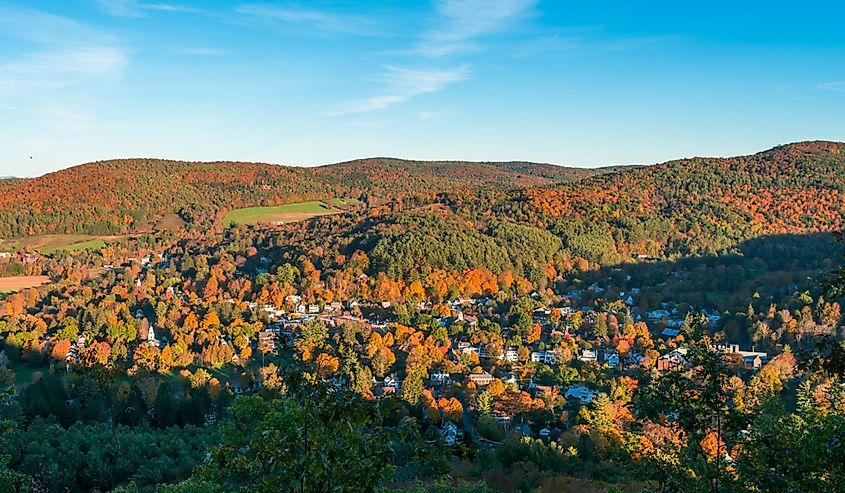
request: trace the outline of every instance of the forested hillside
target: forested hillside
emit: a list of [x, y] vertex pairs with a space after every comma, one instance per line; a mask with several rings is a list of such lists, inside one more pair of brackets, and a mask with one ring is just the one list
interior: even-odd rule
[[694, 158], [596, 176], [579, 182], [551, 187], [534, 187], [490, 201], [488, 195], [475, 202], [462, 197], [457, 211], [477, 217], [504, 217], [544, 228], [561, 237], [571, 253], [604, 264], [613, 263], [639, 255], [654, 257], [693, 254], [712, 254], [732, 247], [744, 240], [768, 234], [802, 233], [841, 230], [845, 214], [845, 144], [828, 142], [806, 142], [779, 147], [750, 156], [730, 158]]
[[164, 214], [177, 213], [188, 219], [200, 213], [220, 208], [279, 203], [327, 196], [330, 192], [325, 185], [312, 180], [303, 169], [251, 163], [192, 163], [160, 160], [134, 159], [85, 164], [32, 179], [7, 182], [0, 200], [0, 236], [9, 237], [56, 233], [114, 234], [148, 229], [151, 223]]
[[[813, 142], [780, 147], [751, 156], [723, 159], [694, 158], [567, 181], [579, 173], [527, 164], [416, 163], [382, 159], [311, 169], [230, 163], [201, 164], [143, 160], [89, 164], [33, 180], [0, 181], [6, 224], [35, 233], [63, 227], [110, 232], [150, 229], [162, 214], [180, 214], [186, 228], [98, 239], [75, 236], [76, 248], [44, 246], [0, 257], [6, 284], [0, 305], [0, 491], [159, 493], [258, 491], [439, 491], [446, 493], [834, 491], [845, 468], [841, 447], [845, 416], [845, 336], [841, 249], [830, 232], [843, 227], [844, 144]], [[227, 208], [315, 197], [326, 212], [295, 222], [222, 221]]]
[[5, 238], [59, 233], [84, 234], [115, 234], [150, 230], [163, 214], [178, 214], [190, 224], [208, 223], [221, 218], [226, 209], [341, 197], [366, 198], [372, 205], [410, 197], [424, 196], [430, 198], [442, 191], [494, 189], [502, 190], [557, 183], [594, 174], [592, 170], [526, 163], [423, 162], [392, 159], [370, 159], [312, 168], [290, 167], [266, 164], [231, 162], [198, 163], [152, 159], [129, 159], [89, 163], [30, 179], [13, 179], [0, 182], [0, 237]]
[[314, 168], [314, 173], [326, 182], [375, 194], [390, 195], [413, 192], [439, 192], [463, 189], [494, 189], [503, 190], [546, 185], [576, 180], [590, 176], [602, 171], [582, 168], [572, 168], [552, 165], [523, 162], [502, 162], [420, 161], [410, 161], [386, 158], [372, 158], [352, 161]]
[[[841, 229], [845, 212], [845, 143], [805, 142], [783, 146], [749, 156], [730, 158], [691, 158], [652, 166], [588, 170], [519, 162], [507, 163], [430, 162], [375, 158], [313, 168], [302, 168], [250, 163], [195, 163], [140, 159], [91, 163], [32, 179], [16, 179], [0, 182], [0, 238], [58, 233], [115, 234], [153, 230], [163, 216], [178, 214], [188, 227], [206, 229], [214, 224], [221, 226], [227, 210], [243, 207], [340, 198], [360, 199], [358, 212], [399, 214], [384, 222], [395, 226], [384, 239], [366, 246], [390, 254], [386, 271], [396, 275], [433, 268], [426, 250], [452, 252], [434, 263], [440, 265], [449, 259], [455, 268], [464, 266], [468, 257], [460, 252], [482, 248], [470, 236], [479, 234], [486, 238], [493, 222], [517, 223], [549, 233], [546, 243], [559, 245], [566, 258], [582, 258], [603, 266], [639, 257], [670, 257], [719, 253], [735, 247], [740, 242], [765, 235], [833, 231]], [[441, 225], [418, 219], [432, 210], [445, 211], [459, 218]], [[394, 233], [403, 221], [410, 233]], [[411, 266], [410, 261], [424, 260], [423, 266]]]

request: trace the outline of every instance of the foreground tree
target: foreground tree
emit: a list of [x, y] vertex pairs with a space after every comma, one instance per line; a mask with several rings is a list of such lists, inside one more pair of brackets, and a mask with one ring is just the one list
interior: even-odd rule
[[738, 472], [737, 490], [742, 491], [782, 493], [799, 492], [840, 492], [845, 491], [841, 478], [845, 477], [845, 415], [836, 410], [825, 412], [815, 409], [795, 414], [785, 412], [780, 401], [773, 400], [766, 404], [765, 411], [756, 417], [737, 457], [736, 468]]
[[193, 484], [216, 484], [224, 491], [248, 492], [296, 492], [303, 493], [371, 491], [390, 474], [393, 462], [390, 434], [383, 427], [377, 403], [359, 400], [355, 394], [300, 382], [288, 382], [288, 392], [282, 398], [269, 401], [256, 397], [241, 397], [232, 404], [230, 420], [221, 426], [221, 445], [212, 450], [210, 463], [198, 470], [194, 478], [183, 486], [187, 492]]
[[10, 385], [3, 383], [0, 387], [0, 491], [12, 493], [28, 493], [35, 490], [35, 482], [31, 477], [13, 470], [9, 467], [10, 457], [6, 452], [8, 448], [8, 437], [16, 432], [19, 425], [20, 413], [18, 406], [12, 399], [13, 389]]
[[710, 339], [705, 338], [689, 347], [688, 358], [690, 369], [678, 368], [653, 377], [641, 388], [636, 401], [638, 414], [664, 426], [673, 428], [680, 439], [677, 447], [664, 449], [642, 460], [642, 474], [659, 485], [658, 491], [699, 492], [712, 492], [729, 491], [726, 487], [731, 478], [726, 474], [729, 452], [726, 442], [734, 440], [738, 432], [746, 428], [746, 417], [737, 406], [739, 402], [730, 383], [733, 375], [721, 353], [709, 349]]

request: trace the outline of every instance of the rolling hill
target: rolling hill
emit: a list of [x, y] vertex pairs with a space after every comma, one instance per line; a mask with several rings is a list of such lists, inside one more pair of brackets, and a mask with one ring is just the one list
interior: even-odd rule
[[641, 254], [650, 256], [711, 254], [730, 248], [744, 240], [770, 234], [810, 233], [841, 230], [845, 224], [845, 144], [815, 141], [785, 145], [752, 155], [729, 158], [693, 158], [595, 176], [573, 183], [547, 187], [534, 187], [516, 191], [495, 204], [482, 202], [462, 209], [463, 213], [494, 217], [508, 217], [515, 221], [542, 227], [560, 236], [574, 254], [606, 263]]
[[582, 179], [597, 174], [599, 170], [523, 162], [473, 162], [451, 161], [413, 161], [388, 158], [371, 158], [351, 161], [313, 168], [314, 173], [325, 182], [361, 190], [366, 190], [371, 193], [392, 194], [414, 190], [434, 193], [458, 189], [493, 189], [502, 190], [547, 185]]
[[511, 163], [425, 162], [381, 158], [347, 162], [315, 168], [290, 167], [267, 164], [232, 162], [199, 163], [151, 159], [129, 159], [88, 163], [31, 179], [17, 179], [0, 182], [0, 236], [4, 238], [60, 233], [81, 234], [114, 234], [150, 230], [164, 215], [178, 214], [189, 223], [202, 224], [218, 219], [232, 209], [344, 197], [356, 199], [371, 195], [378, 201], [386, 201], [402, 196], [433, 196], [442, 191], [495, 189], [502, 190], [559, 183], [592, 175], [595, 171], [529, 163]]
[[484, 224], [500, 219], [544, 229], [561, 238], [570, 253], [606, 264], [636, 255], [660, 256], [717, 253], [741, 241], [767, 234], [816, 232], [843, 229], [845, 210], [845, 143], [815, 141], [790, 144], [752, 155], [729, 158], [690, 158], [644, 167], [619, 167], [591, 170], [521, 162], [431, 162], [373, 158], [310, 168], [231, 162], [197, 163], [149, 159], [133, 159], [89, 163], [35, 178], [0, 181], [0, 238], [62, 233], [104, 235], [153, 230], [165, 218], [178, 216], [190, 227], [203, 228], [222, 223], [231, 210], [342, 198], [357, 199], [370, 206], [398, 201], [408, 204], [445, 203], [456, 215]]
[[[641, 257], [672, 262], [684, 257], [706, 260], [725, 255], [740, 257], [753, 250], [758, 258], [796, 263], [801, 249], [813, 252], [813, 258], [825, 260], [839, 257], [830, 234], [821, 234], [842, 229], [845, 222], [845, 143], [807, 142], [783, 146], [749, 156], [729, 158], [692, 158], [594, 176], [572, 181], [491, 193], [486, 188], [468, 192], [449, 191], [436, 196], [436, 202], [398, 209], [385, 208], [359, 216], [351, 215], [311, 221], [308, 228], [284, 227], [260, 236], [271, 245], [273, 258], [308, 258], [323, 271], [363, 269], [368, 275], [431, 282], [439, 276], [459, 276], [476, 267], [498, 275], [508, 271], [541, 286], [562, 272], [612, 266]], [[348, 264], [338, 259], [362, 258]], [[352, 284], [357, 271], [347, 281]]]
[[329, 193], [325, 185], [314, 180], [302, 169], [250, 163], [197, 163], [144, 159], [133, 159], [83, 164], [36, 178], [16, 180], [0, 185], [0, 237], [9, 237], [56, 233], [114, 234], [147, 229], [163, 215], [175, 213], [196, 218], [198, 211], [259, 205], [267, 201], [282, 200], [296, 201], [322, 197]]

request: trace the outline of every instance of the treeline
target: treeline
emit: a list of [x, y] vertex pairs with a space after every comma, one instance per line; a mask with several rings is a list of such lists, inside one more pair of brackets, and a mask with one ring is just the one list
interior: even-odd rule
[[230, 162], [199, 163], [150, 159], [130, 159], [89, 163], [31, 179], [6, 180], [2, 183], [3, 195], [0, 199], [0, 237], [14, 237], [61, 233], [106, 235], [154, 229], [161, 216], [178, 213], [189, 225], [213, 223], [225, 210], [251, 206], [265, 206], [309, 200], [326, 200], [336, 197], [352, 197], [373, 205], [423, 196], [430, 202], [441, 191], [464, 189], [510, 189], [520, 186], [536, 186], [561, 182], [590, 175], [591, 171], [528, 163], [484, 163], [450, 162], [429, 163], [386, 159], [363, 160], [316, 168], [302, 168], [252, 163]]
[[56, 233], [112, 234], [151, 229], [161, 216], [195, 208], [210, 207], [221, 209], [254, 205], [267, 205], [332, 196], [328, 187], [308, 177], [304, 170], [279, 166], [245, 163], [193, 163], [159, 160], [135, 159], [90, 163], [5, 186], [6, 192], [0, 200], [0, 236], [11, 237]]
[[472, 218], [507, 217], [517, 222], [543, 227], [563, 239], [565, 248], [574, 256], [580, 256], [604, 265], [621, 262], [636, 256], [670, 257], [719, 254], [745, 240], [765, 235], [842, 230], [845, 207], [842, 194], [845, 187], [845, 144], [823, 142], [808, 142], [780, 147], [750, 156], [720, 159], [695, 158], [646, 167], [624, 170], [554, 187], [530, 188], [503, 198], [480, 194], [476, 200], [467, 200], [465, 195], [453, 204], [457, 212]]
[[457, 218], [446, 215], [415, 215], [405, 214], [384, 218], [378, 218], [378, 224], [370, 230], [371, 235], [375, 229], [368, 252], [371, 262], [371, 273], [385, 272], [390, 278], [412, 280], [427, 276], [436, 269], [459, 272], [478, 267], [483, 267], [497, 273], [509, 271], [535, 282], [547, 278], [546, 266], [560, 260], [562, 252], [560, 239], [541, 229], [496, 220], [486, 227], [474, 228]]

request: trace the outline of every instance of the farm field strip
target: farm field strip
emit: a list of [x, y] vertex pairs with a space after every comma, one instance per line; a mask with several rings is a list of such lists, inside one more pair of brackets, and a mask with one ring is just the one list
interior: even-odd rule
[[253, 207], [234, 210], [228, 213], [225, 220], [225, 224], [247, 224], [270, 223], [287, 223], [301, 221], [319, 216], [339, 213], [341, 210], [330, 206], [321, 201], [308, 201], [269, 207]]

